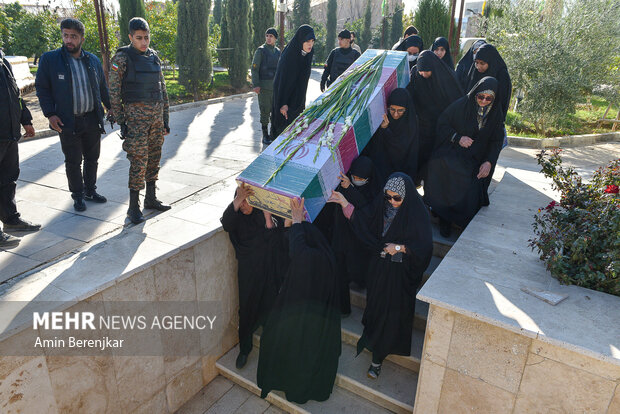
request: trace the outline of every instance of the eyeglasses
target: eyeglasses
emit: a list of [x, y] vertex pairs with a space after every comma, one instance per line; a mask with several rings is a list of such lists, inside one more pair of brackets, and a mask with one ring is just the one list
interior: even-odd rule
[[481, 101], [492, 102], [494, 98], [492, 97], [494, 96], [486, 95], [476, 95], [477, 99]]
[[404, 109], [398, 109], [390, 107], [389, 110], [392, 113], [397, 113], [401, 115], [405, 113], [406, 112], [406, 108]]
[[392, 196], [386, 193], [384, 195], [386, 200], [388, 201], [393, 200], [396, 202], [400, 202], [404, 199], [399, 195], [396, 195]]

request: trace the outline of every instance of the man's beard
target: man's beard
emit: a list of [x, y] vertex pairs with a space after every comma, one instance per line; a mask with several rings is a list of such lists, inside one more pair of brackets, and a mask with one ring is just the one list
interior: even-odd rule
[[76, 52], [81, 49], [83, 42], [80, 42], [77, 46], [71, 47], [65, 44], [65, 48], [66, 48], [68, 52], [72, 53]]

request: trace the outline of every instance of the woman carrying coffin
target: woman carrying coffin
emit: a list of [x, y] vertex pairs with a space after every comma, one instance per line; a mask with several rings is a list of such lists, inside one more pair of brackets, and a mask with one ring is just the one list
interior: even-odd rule
[[419, 124], [419, 147], [417, 163], [418, 169], [416, 179], [416, 183], [425, 178], [426, 166], [436, 142], [436, 130], [437, 120], [441, 114], [450, 104], [464, 95], [453, 71], [446, 65], [432, 51], [423, 51], [418, 58], [418, 62], [412, 74], [412, 79], [407, 88], [412, 95], [416, 110]]
[[272, 390], [284, 390], [287, 400], [302, 404], [310, 400], [324, 401], [329, 398], [334, 384], [341, 349], [340, 318], [338, 299], [338, 285], [334, 255], [329, 244], [318, 229], [310, 223], [304, 222], [303, 200], [291, 200], [293, 223], [288, 232], [288, 253], [290, 260], [289, 267], [276, 301], [262, 333], [257, 375], [257, 381], [263, 399]]
[[224, 212], [221, 222], [224, 230], [228, 233], [238, 261], [239, 322], [240, 353], [236, 362], [237, 368], [241, 368], [246, 364], [248, 355], [252, 349], [252, 336], [254, 332], [264, 321], [275, 300], [278, 290], [278, 276], [277, 255], [273, 254], [282, 238], [278, 233], [282, 223], [272, 218], [271, 214], [255, 208], [249, 205], [246, 199], [253, 194], [251, 188], [243, 185], [236, 190], [234, 200]]
[[393, 90], [388, 99], [388, 113], [383, 115], [383, 121], [362, 153], [370, 158], [374, 163], [380, 182], [384, 182], [387, 177], [394, 172], [400, 171], [415, 177], [417, 170], [418, 148], [418, 122], [413, 101], [408, 91], [402, 87]]
[[408, 57], [407, 55], [410, 70], [415, 66], [419, 53], [424, 49], [423, 42], [422, 38], [416, 35], [411, 35], [405, 39], [397, 46], [396, 50], [401, 51], [408, 51]]
[[439, 145], [433, 153], [428, 165], [428, 177], [424, 187], [424, 200], [439, 217], [441, 234], [446, 237], [450, 234], [451, 222], [465, 228], [481, 206], [489, 205], [488, 190], [492, 172], [502, 147], [504, 125], [501, 107], [496, 101], [498, 82], [494, 77], [484, 77], [467, 94], [448, 107], [438, 120], [438, 133]]
[[474, 57], [476, 53], [481, 46], [487, 42], [481, 39], [474, 42], [467, 53], [460, 59], [458, 63], [455, 71], [458, 79], [461, 85], [464, 90], [470, 90], [467, 88], [468, 82], [468, 76], [469, 72], [474, 63]]
[[311, 69], [315, 36], [313, 28], [308, 25], [302, 25], [297, 30], [294, 36], [284, 49], [278, 63], [274, 80], [272, 120], [272, 140], [276, 138], [305, 108], [306, 95]]
[[450, 69], [454, 70], [454, 65], [451, 54], [448, 40], [444, 37], [437, 37], [433, 43], [431, 47], [431, 51], [445, 63]]
[[367, 277], [367, 303], [362, 321], [364, 326], [363, 334], [357, 344], [358, 354], [365, 348], [373, 352], [372, 363], [368, 371], [368, 376], [374, 379], [380, 375], [382, 361], [390, 354], [410, 356], [416, 290], [421, 282], [423, 273], [430, 261], [433, 249], [431, 225], [427, 210], [418, 194], [410, 177], [402, 173], [393, 173], [384, 185], [384, 194], [378, 195], [372, 203], [361, 209], [353, 206], [341, 193], [334, 191], [328, 201], [340, 204], [353, 229], [362, 242], [372, 251]]
[[[339, 207], [333, 204], [327, 204], [334, 208], [334, 229], [331, 243], [335, 254], [340, 284], [340, 308], [343, 315], [351, 314], [349, 283], [353, 280], [359, 287], [366, 287], [366, 276], [371, 253], [353, 232], [346, 218]], [[371, 158], [361, 155], [352, 164], [347, 175], [341, 174], [341, 183], [336, 190], [341, 193], [357, 208], [361, 209], [370, 204], [381, 190], [381, 184], [376, 176]]]

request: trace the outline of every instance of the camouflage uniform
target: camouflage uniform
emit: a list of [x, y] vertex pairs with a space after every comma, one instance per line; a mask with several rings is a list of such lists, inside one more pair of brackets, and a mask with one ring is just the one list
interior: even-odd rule
[[[109, 84], [112, 112], [117, 123], [127, 125], [127, 133], [122, 146], [130, 162], [128, 187], [132, 190], [142, 190], [145, 186], [145, 182], [153, 182], [157, 180], [165, 129], [168, 128], [169, 116], [169, 105], [163, 73], [160, 72], [160, 80], [162, 88], [163, 102], [140, 102], [122, 104], [122, 82], [127, 69], [127, 62], [129, 58], [125, 52], [117, 52], [111, 62], [111, 69], [109, 75]], [[150, 48], [146, 53], [154, 53]]]

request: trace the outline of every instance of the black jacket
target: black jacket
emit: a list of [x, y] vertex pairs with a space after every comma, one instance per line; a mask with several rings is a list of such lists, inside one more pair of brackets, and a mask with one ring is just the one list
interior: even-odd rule
[[4, 58], [4, 54], [0, 50], [0, 141], [18, 141], [21, 136], [21, 125], [32, 125], [32, 117], [21, 97], [14, 77], [10, 63]]
[[[63, 132], [72, 131], [74, 126], [72, 82], [69, 53], [63, 47], [43, 54], [40, 59], [35, 83], [37, 96], [44, 115], [48, 118], [56, 114], [64, 124]], [[88, 74], [91, 88], [95, 103], [95, 109], [98, 115], [100, 130], [104, 133], [104, 112], [101, 102], [108, 110], [110, 106], [109, 92], [100, 60], [94, 55], [84, 50], [84, 58], [88, 67]]]

